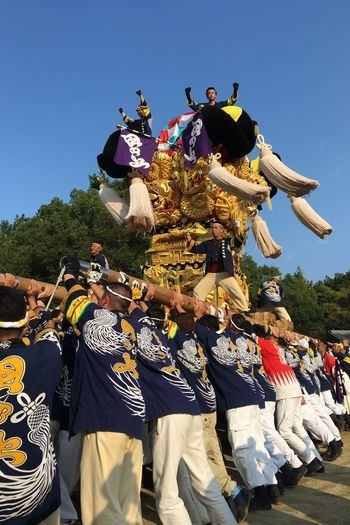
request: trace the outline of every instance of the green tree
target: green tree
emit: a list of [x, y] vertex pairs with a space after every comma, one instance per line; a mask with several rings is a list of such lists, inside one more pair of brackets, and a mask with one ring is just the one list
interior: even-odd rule
[[19, 276], [28, 277], [49, 282], [55, 282], [59, 272], [59, 262], [61, 257], [68, 254], [73, 255], [83, 260], [88, 260], [90, 255], [89, 247], [92, 241], [96, 241], [102, 244], [112, 269], [121, 270], [136, 276], [141, 276], [141, 267], [145, 261], [145, 251], [149, 246], [149, 237], [135, 233], [119, 226], [109, 213], [99, 198], [96, 190], [91, 189], [86, 192], [74, 189], [71, 193], [69, 204], [65, 203], [55, 197], [49, 204], [41, 206], [33, 218], [17, 217], [11, 227], [5, 220], [0, 224], [0, 234], [2, 241], [2, 249], [0, 255], [0, 268]]
[[293, 321], [295, 331], [318, 338], [323, 338], [324, 334], [324, 325], [322, 316], [322, 312], [319, 306], [317, 294], [311, 281], [306, 280], [299, 266], [294, 274], [286, 274], [283, 279], [283, 286], [285, 290], [285, 296], [284, 303]]
[[262, 282], [275, 275], [281, 274], [279, 268], [275, 266], [267, 266], [269, 265], [258, 266], [251, 256], [247, 255], [243, 255], [241, 262], [242, 271], [246, 274], [249, 290], [249, 298], [252, 310], [254, 311], [257, 306], [257, 294], [259, 287]]
[[337, 273], [333, 278], [328, 277], [323, 281], [317, 282], [314, 287], [317, 294], [319, 305], [321, 309], [326, 331], [333, 329], [342, 329], [350, 327], [350, 271], [345, 274], [341, 274]]
[[[318, 294], [312, 282], [306, 280], [300, 268], [293, 274], [286, 274], [283, 278], [282, 285], [285, 291], [284, 304], [292, 319], [295, 331], [315, 337], [324, 338], [327, 332], [327, 326], [325, 322], [324, 310], [320, 307]], [[275, 275], [281, 274], [279, 268], [275, 266], [267, 266], [269, 265], [258, 266], [250, 256], [244, 255], [241, 262], [243, 271], [247, 277], [247, 281], [249, 284], [249, 292], [252, 311], [256, 310], [257, 304], [257, 292], [260, 285], [263, 281]]]

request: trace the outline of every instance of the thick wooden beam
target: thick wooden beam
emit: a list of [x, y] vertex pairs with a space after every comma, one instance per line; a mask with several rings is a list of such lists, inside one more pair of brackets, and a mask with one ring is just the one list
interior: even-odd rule
[[[262, 314], [258, 312], [251, 314], [251, 321], [260, 324], [265, 324], [277, 326], [283, 331], [288, 330], [293, 330], [293, 324], [290, 322], [280, 321], [271, 313], [266, 313]], [[170, 307], [174, 296], [174, 291], [154, 284], [154, 294], [153, 299], [160, 304]], [[118, 281], [123, 281], [125, 275], [117, 271], [110, 269], [108, 270], [101, 268], [102, 277], [101, 282], [106, 283], [110, 283]], [[182, 294], [183, 300], [183, 308], [187, 311], [192, 312], [194, 308], [195, 298]], [[25, 293], [30, 283], [31, 279], [15, 276], [18, 283], [17, 289]], [[63, 300], [67, 293], [64, 286], [58, 286], [54, 294], [53, 298], [55, 302], [59, 303]], [[81, 268], [80, 273], [84, 277], [90, 269], [90, 262], [80, 261]], [[138, 281], [140, 285], [144, 282], [148, 282], [132, 276], [127, 275], [130, 285], [134, 280]], [[44, 290], [50, 283], [38, 281], [40, 287]]]
[[[28, 288], [31, 283], [31, 278], [27, 278], [18, 276], [16, 276], [17, 285], [17, 289], [23, 293], [25, 294]], [[66, 295], [67, 293], [66, 289], [62, 286], [58, 286], [56, 290], [55, 289], [54, 300], [57, 302], [61, 302]], [[51, 286], [54, 287], [54, 285], [53, 284], [36, 280], [36, 281], [43, 292], [47, 286]]]
[[[170, 306], [174, 295], [174, 291], [154, 284], [154, 295], [153, 299], [157, 302], [166, 306]], [[102, 277], [101, 282], [106, 283], [110, 283], [123, 280], [123, 276], [120, 272], [110, 269], [108, 270], [101, 268]], [[32, 279], [19, 276], [15, 276], [18, 284], [17, 287], [21, 292], [25, 293]], [[57, 302], [61, 302], [67, 294], [66, 290], [64, 286], [58, 286], [55, 291], [53, 299]], [[183, 308], [187, 311], [193, 311], [194, 303], [194, 297], [183, 296], [184, 301]], [[81, 267], [80, 274], [85, 277], [90, 267], [89, 262], [84, 261], [80, 261]], [[130, 284], [131, 283], [136, 280], [141, 284], [147, 281], [131, 276], [127, 275]], [[41, 289], [44, 290], [48, 285], [53, 286], [52, 284], [40, 281], [37, 281]]]

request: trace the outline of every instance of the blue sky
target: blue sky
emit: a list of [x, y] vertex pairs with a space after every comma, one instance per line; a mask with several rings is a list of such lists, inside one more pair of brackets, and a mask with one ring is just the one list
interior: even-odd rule
[[[85, 190], [89, 187], [88, 175], [97, 171], [96, 155], [101, 152], [106, 139], [121, 119], [117, 109], [121, 105], [132, 116], [138, 100], [135, 90], [141, 87], [153, 111], [153, 134], [157, 135], [167, 121], [186, 110], [184, 87], [191, 85], [194, 98], [203, 100], [205, 87], [215, 85], [221, 99], [230, 95], [233, 80], [240, 83], [238, 103], [258, 122], [260, 132], [282, 157], [285, 164], [302, 175], [320, 181], [320, 186], [308, 196], [308, 202], [335, 230], [327, 239], [322, 240], [300, 223], [291, 210], [289, 199], [281, 191], [273, 200], [272, 211], [265, 206], [260, 216], [266, 221], [273, 238], [284, 250], [277, 260], [264, 259], [250, 235], [245, 251], [259, 264], [277, 265], [282, 274], [293, 273], [299, 265], [307, 279], [314, 281], [350, 270], [349, 219], [349, 98], [350, 0], [296, 0], [292, 2], [247, 0], [191, 0], [179, 2], [106, 0], [29, 0], [4, 0], [0, 6], [0, 150], [1, 196], [0, 219], [12, 222], [17, 215], [33, 216], [42, 204], [47, 204], [56, 196], [67, 202], [72, 188]], [[251, 154], [252, 159], [259, 153], [256, 147]]]

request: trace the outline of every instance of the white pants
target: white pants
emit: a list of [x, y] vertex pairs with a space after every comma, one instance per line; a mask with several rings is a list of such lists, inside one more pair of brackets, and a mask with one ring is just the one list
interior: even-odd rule
[[186, 464], [194, 492], [199, 501], [206, 507], [212, 525], [232, 525], [236, 522], [221, 492], [217, 481], [209, 465], [204, 447], [203, 432], [201, 416], [193, 416], [185, 414], [172, 414], [158, 419], [153, 429], [153, 476], [158, 514], [164, 525], [191, 525], [191, 520], [183, 502], [179, 496], [177, 481], [177, 474], [181, 457]]
[[325, 408], [320, 401], [320, 397], [316, 394], [312, 394], [310, 395], [304, 395], [305, 403], [302, 407], [303, 424], [313, 437], [319, 440], [324, 444], [327, 445], [335, 439], [340, 441], [340, 434], [338, 429], [333, 422], [324, 408]]
[[260, 410], [258, 405], [249, 406], [232, 409], [226, 411], [226, 415], [228, 430], [228, 438], [232, 448], [232, 455], [236, 466], [246, 485], [250, 489], [264, 485], [276, 484], [277, 482], [275, 475], [278, 469], [273, 462], [264, 444], [264, 438], [260, 421]]
[[[272, 401], [265, 401], [265, 408], [260, 410], [261, 418], [261, 423], [265, 439], [265, 445], [276, 465], [279, 469], [287, 460], [293, 468], [301, 467], [302, 463], [296, 454], [277, 430], [275, 424], [275, 414], [276, 402]], [[280, 456], [282, 453], [283, 463]]]
[[322, 396], [326, 406], [331, 410], [331, 412], [337, 415], [343, 415], [347, 412], [346, 411], [345, 407], [341, 404], [336, 402], [333, 397], [331, 390], [325, 390], [321, 392]]
[[283, 399], [276, 401], [276, 423], [277, 429], [288, 444], [294, 451], [299, 458], [306, 464], [308, 464], [316, 457], [321, 460], [321, 457], [303, 425], [301, 413], [301, 397], [295, 397], [293, 398]]

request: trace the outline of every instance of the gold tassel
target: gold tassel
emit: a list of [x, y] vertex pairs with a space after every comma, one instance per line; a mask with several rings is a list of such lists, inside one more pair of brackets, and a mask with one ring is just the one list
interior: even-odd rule
[[292, 170], [279, 160], [277, 156], [273, 154], [271, 145], [265, 144], [263, 135], [258, 135], [256, 147], [260, 150], [259, 168], [262, 172], [273, 185], [285, 192], [289, 196], [293, 196], [297, 197], [305, 195], [319, 186], [319, 182], [315, 180], [309, 179], [299, 174]]
[[257, 214], [252, 218], [252, 231], [256, 242], [259, 249], [264, 257], [269, 258], [276, 258], [280, 256], [282, 252], [281, 246], [277, 245], [270, 235], [266, 222]]
[[127, 203], [123, 200], [115, 190], [103, 182], [100, 184], [98, 193], [101, 200], [115, 220], [116, 220], [119, 226], [123, 224], [128, 213], [129, 208]]
[[155, 221], [150, 197], [147, 188], [142, 179], [136, 176], [131, 179], [131, 184], [129, 190], [130, 202], [128, 215], [125, 218], [125, 225], [132, 229], [148, 232], [155, 226]]
[[211, 181], [219, 187], [231, 195], [233, 195], [245, 201], [252, 202], [256, 204], [260, 204], [266, 200], [269, 197], [270, 187], [253, 183], [243, 180], [233, 175], [214, 158], [210, 163], [208, 176]]
[[323, 239], [330, 235], [333, 230], [332, 226], [327, 223], [323, 218], [318, 215], [304, 198], [300, 197], [296, 198], [292, 197], [290, 198], [291, 204], [291, 208], [294, 213], [301, 223], [309, 229], [319, 237]]

